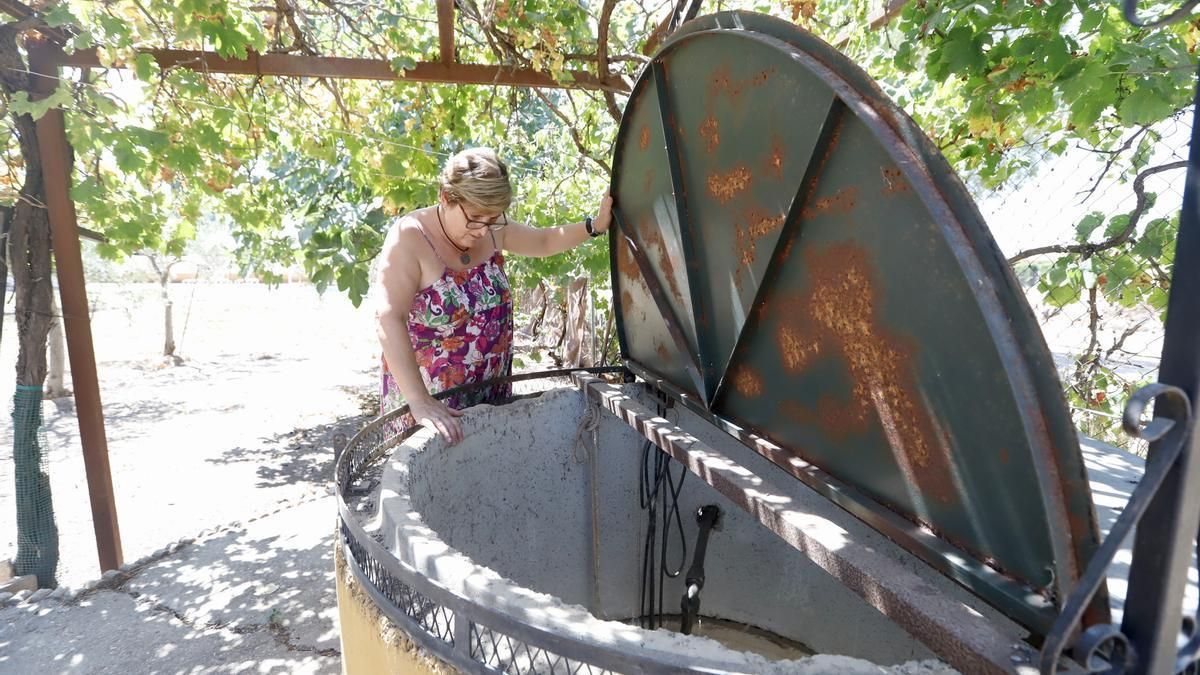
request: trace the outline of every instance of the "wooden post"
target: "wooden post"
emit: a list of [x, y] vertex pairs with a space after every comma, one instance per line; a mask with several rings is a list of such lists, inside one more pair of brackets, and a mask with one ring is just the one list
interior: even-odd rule
[[440, 58], [441, 63], [449, 65], [455, 63], [454, 48], [454, 22], [455, 18], [454, 5], [454, 0], [437, 0], [437, 10], [439, 34]]
[[[75, 400], [100, 567], [102, 572], [120, 567], [124, 564], [107, 448], [107, 443], [93, 345], [75, 208], [70, 195], [70, 147], [66, 136], [64, 115], [61, 109], [55, 108], [45, 113], [36, 123], [53, 251]], [[52, 92], [59, 81], [57, 68], [48, 66], [37, 50], [30, 50], [31, 71], [36, 72], [34, 88], [42, 98]]]

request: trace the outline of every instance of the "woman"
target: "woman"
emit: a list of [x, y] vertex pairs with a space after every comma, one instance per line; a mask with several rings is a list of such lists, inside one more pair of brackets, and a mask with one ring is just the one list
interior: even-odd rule
[[490, 148], [472, 148], [451, 156], [441, 175], [437, 204], [405, 214], [389, 231], [381, 251], [376, 290], [378, 294], [377, 327], [383, 349], [382, 408], [385, 412], [408, 402], [411, 419], [436, 429], [451, 445], [461, 440], [460, 409], [510, 394], [510, 384], [438, 401], [431, 394], [459, 386], [505, 376], [511, 373], [513, 324], [511, 291], [504, 271], [502, 250], [525, 256], [542, 257], [558, 254], [606, 232], [611, 222], [611, 197], [604, 196], [597, 217], [553, 228], [536, 228], [509, 220], [506, 214], [513, 197], [507, 169]]

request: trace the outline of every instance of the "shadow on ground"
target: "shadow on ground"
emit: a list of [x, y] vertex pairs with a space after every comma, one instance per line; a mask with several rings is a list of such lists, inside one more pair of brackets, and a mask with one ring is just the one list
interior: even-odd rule
[[202, 539], [142, 568], [114, 588], [97, 591], [70, 605], [20, 605], [0, 610], [0, 671], [17, 673], [82, 672], [94, 673], [179, 672], [337, 673], [340, 662], [332, 554], [334, 501], [328, 495], [282, 510], [241, 527]]
[[258, 488], [303, 484], [329, 485], [333, 478], [334, 458], [359, 429], [372, 419], [373, 415], [363, 414], [316, 426], [261, 439], [255, 447], [235, 447], [206, 462], [222, 464], [248, 463], [257, 464]]

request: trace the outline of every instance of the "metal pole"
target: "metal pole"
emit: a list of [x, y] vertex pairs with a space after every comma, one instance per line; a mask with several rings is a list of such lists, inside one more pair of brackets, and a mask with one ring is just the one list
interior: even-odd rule
[[[1174, 467], [1149, 505], [1136, 530], [1122, 630], [1132, 644], [1137, 655], [1136, 673], [1174, 673], [1182, 624], [1182, 598], [1187, 581], [1200, 520], [1200, 437], [1192, 433]], [[1197, 418], [1200, 395], [1200, 193], [1200, 75], [1199, 71], [1187, 172], [1169, 300], [1159, 381], [1180, 388], [1191, 398], [1193, 421]], [[1160, 446], [1161, 441], [1150, 446], [1151, 458]], [[1156, 417], [1163, 416], [1165, 406], [1156, 406]]]
[[[67, 346], [94, 528], [101, 571], [120, 568], [123, 560], [93, 345], [75, 208], [70, 195], [70, 148], [66, 135], [62, 109], [53, 108], [36, 121], [44, 181], [45, 194]], [[38, 77], [35, 86], [43, 97], [57, 85], [57, 68], [47, 68], [46, 62], [35, 50], [30, 53], [31, 71], [54, 77]]]

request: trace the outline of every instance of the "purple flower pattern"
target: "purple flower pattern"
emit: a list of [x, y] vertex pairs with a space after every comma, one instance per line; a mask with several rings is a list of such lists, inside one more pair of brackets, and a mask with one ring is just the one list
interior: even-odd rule
[[[460, 386], [511, 375], [513, 323], [511, 291], [503, 266], [504, 256], [497, 250], [487, 261], [467, 270], [446, 269], [442, 276], [415, 295], [407, 323], [419, 371], [430, 394]], [[511, 383], [452, 396], [444, 401], [450, 407], [458, 409], [511, 396]], [[385, 360], [381, 358], [381, 414], [404, 405], [404, 400]], [[399, 432], [413, 425], [411, 417], [404, 416]]]

